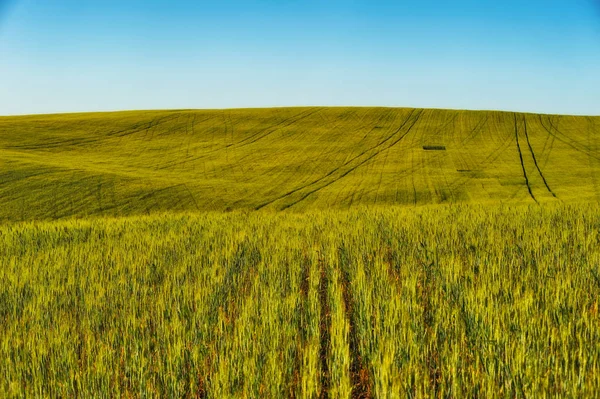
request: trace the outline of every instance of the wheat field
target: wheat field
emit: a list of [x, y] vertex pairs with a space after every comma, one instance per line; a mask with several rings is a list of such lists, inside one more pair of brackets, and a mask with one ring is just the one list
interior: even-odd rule
[[492, 112], [378, 108], [294, 108], [286, 109], [195, 111], [160, 111], [0, 117], [0, 397], [184, 398], [568, 398], [597, 397], [600, 390], [600, 192], [598, 188], [600, 118]]
[[330, 208], [347, 209], [363, 205], [404, 205], [415, 206], [440, 203], [521, 204], [598, 201], [600, 194], [598, 183], [600, 163], [600, 117], [582, 117], [490, 112], [384, 108], [283, 108], [265, 109], [197, 111], [161, 111], [0, 117], [0, 221], [55, 219], [69, 217], [142, 215], [163, 212], [250, 210], [299, 211]]
[[0, 345], [0, 391], [16, 397], [322, 397], [595, 397], [600, 387], [600, 327], [598, 309], [600, 286], [600, 219], [597, 206], [500, 208], [478, 206], [440, 207], [397, 208], [293, 214], [221, 213], [30, 223], [0, 227], [1, 324]]

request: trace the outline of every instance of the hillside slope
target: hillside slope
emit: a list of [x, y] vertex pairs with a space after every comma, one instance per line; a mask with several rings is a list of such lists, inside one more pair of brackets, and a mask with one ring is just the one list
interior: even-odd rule
[[491, 112], [380, 108], [282, 108], [256, 110], [156, 111], [0, 117], [0, 220], [52, 219], [71, 216], [144, 214], [160, 211], [228, 210], [234, 209], [297, 210], [352, 207], [357, 205], [394, 204], [416, 205], [442, 203], [516, 203], [594, 201], [600, 200], [600, 117], [580, 117]]

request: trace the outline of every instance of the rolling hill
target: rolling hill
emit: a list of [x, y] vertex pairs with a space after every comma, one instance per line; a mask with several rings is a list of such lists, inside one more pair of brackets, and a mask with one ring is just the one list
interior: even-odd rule
[[543, 115], [502, 112], [388, 108], [279, 108], [265, 109], [147, 111], [0, 117], [0, 221], [51, 219], [69, 217], [138, 215], [164, 211], [247, 210], [301, 210], [396, 204], [411, 206], [444, 203], [500, 203], [587, 202], [600, 200], [600, 117]]
[[0, 370], [0, 391], [8, 397], [362, 398], [397, 397], [596, 397], [600, 386], [599, 315], [600, 243], [600, 117], [586, 117], [417, 109], [351, 108], [292, 108], [286, 109], [194, 111], [184, 110], [0, 117]]

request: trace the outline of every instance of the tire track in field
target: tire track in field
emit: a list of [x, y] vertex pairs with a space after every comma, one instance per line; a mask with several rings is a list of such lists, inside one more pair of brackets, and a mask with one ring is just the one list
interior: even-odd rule
[[[300, 337], [298, 340], [294, 353], [294, 365], [295, 369], [290, 382], [290, 397], [302, 397], [303, 391], [304, 373], [304, 361], [303, 357], [305, 349], [310, 345], [312, 336], [310, 327], [312, 318], [309, 303], [310, 299], [311, 277], [312, 263], [308, 255], [308, 246], [305, 244], [301, 251], [300, 266], [300, 278], [299, 285], [300, 297], [296, 305], [296, 313], [301, 316], [296, 322]], [[320, 318], [319, 320], [319, 330], [320, 328]]]
[[[379, 113], [379, 117], [375, 118], [375, 120], [371, 119], [365, 123], [363, 123], [359, 126], [345, 134], [351, 137], [355, 135], [362, 138], [356, 142], [347, 148], [360, 150], [361, 143], [366, 139], [369, 134], [378, 129], [382, 129], [379, 123], [386, 114], [384, 113]], [[364, 176], [361, 176], [359, 181], [357, 176], [358, 183], [352, 185], [354, 190], [350, 190], [350, 194], [345, 195], [344, 197], [340, 199], [342, 192], [341, 188], [338, 190], [334, 200], [330, 205], [348, 203], [348, 209], [351, 206], [354, 199], [354, 195], [364, 183]], [[354, 151], [349, 151], [344, 160], [345, 163], [354, 153]], [[363, 121], [367, 114], [368, 113], [364, 113], [360, 119], [361, 123]], [[365, 131], [364, 135], [358, 134], [364, 130]], [[324, 156], [327, 157], [327, 152], [323, 151]], [[365, 129], [370, 125], [371, 129]], [[313, 172], [317, 169], [314, 167]], [[348, 185], [344, 186], [348, 188]]]
[[486, 113], [484, 117], [480, 118], [479, 120], [473, 129], [460, 141], [460, 145], [463, 146], [467, 144], [473, 140], [483, 129], [483, 128], [487, 123], [489, 119], [489, 115]]
[[385, 152], [385, 154], [382, 165], [381, 164], [381, 169], [378, 183], [377, 188], [375, 191], [375, 204], [377, 203], [382, 182], [386, 164], [390, 153], [389, 148], [386, 149], [381, 152]]
[[[281, 210], [287, 209], [301, 201], [313, 193], [318, 191], [334, 183], [347, 175], [376, 156], [382, 151], [380, 147], [387, 143], [405, 127], [413, 116], [416, 110], [411, 110], [410, 114], [398, 129], [388, 137], [377, 144], [363, 151], [348, 161], [330, 171], [325, 175], [305, 185], [301, 186], [289, 191], [282, 195], [271, 200], [265, 202], [255, 207], [256, 211], [275, 202], [290, 196], [295, 193], [308, 188], [332, 176], [332, 179], [321, 186], [308, 192], [300, 199], [290, 204], [284, 206]], [[417, 122], [420, 116], [423, 111], [421, 109], [416, 115], [412, 124], [405, 133], [401, 135], [398, 139], [392, 142], [387, 148], [392, 147], [405, 137], [410, 132], [412, 128]], [[355, 165], [350, 165], [356, 160], [360, 161]], [[341, 172], [341, 176], [334, 176], [337, 172]], [[346, 171], [342, 172], [342, 168], [349, 167]], [[367, 155], [365, 159], [359, 160], [362, 156]], [[372, 154], [367, 154], [372, 151]]]
[[[442, 164], [439, 162], [441, 157], [445, 156], [445, 152], [438, 154], [429, 153], [428, 151], [423, 150], [422, 146], [426, 144], [427, 137], [434, 137], [437, 142], [439, 135], [443, 137], [449, 126], [453, 126], [460, 113], [455, 112], [451, 117], [446, 117], [440, 125], [432, 127], [431, 132], [421, 128], [420, 134], [415, 134], [412, 144], [412, 168], [413, 172], [411, 177], [413, 182], [414, 206], [418, 205], [418, 192], [416, 189], [416, 177], [421, 176], [420, 182], [424, 184], [426, 191], [422, 191], [426, 199], [429, 194], [429, 202], [434, 203], [434, 198], [442, 199], [441, 188], [438, 190], [438, 184], [432, 183], [431, 168], [436, 161], [438, 166]], [[415, 166], [415, 155], [419, 156], [421, 160], [418, 164], [420, 166]], [[417, 169], [420, 173], [418, 176], [416, 172]]]
[[186, 125], [186, 139], [182, 140], [182, 149], [185, 145], [185, 155], [184, 159], [187, 161], [189, 159], [190, 155], [190, 148], [192, 141], [192, 137], [194, 136], [195, 126], [197, 118], [197, 114], [190, 114], [190, 118], [189, 118], [191, 122]]
[[[306, 160], [306, 153], [302, 153], [298, 151], [289, 154], [291, 155], [289, 162], [292, 162], [298, 159], [303, 155], [302, 160], [304, 164], [309, 163], [312, 167], [309, 166], [302, 177], [306, 180], [312, 179], [314, 175], [319, 173], [323, 166], [312, 160], [316, 159], [327, 158], [331, 152], [330, 146], [323, 145], [319, 154], [315, 154], [311, 159]], [[281, 167], [281, 164], [274, 164], [260, 175], [250, 176], [249, 180], [251, 182], [264, 180], [264, 176], [269, 176], [270, 181], [277, 181], [280, 186], [285, 185], [289, 180], [293, 180], [294, 176], [285, 173], [285, 169]], [[339, 130], [344, 128], [340, 127], [337, 118], [325, 118], [324, 115], [328, 112], [322, 112], [317, 115], [322, 119], [323, 123], [322, 127], [327, 127], [323, 135], [337, 135]], [[371, 122], [366, 122], [360, 126], [356, 127], [351, 125], [348, 130], [344, 130], [345, 134], [352, 137], [353, 134], [368, 126]], [[259, 186], [253, 191], [262, 193], [265, 187]], [[348, 154], [344, 162], [352, 155], [352, 151], [346, 151]], [[318, 142], [321, 136], [313, 138], [311, 141]], [[256, 153], [249, 153], [248, 156], [256, 156]], [[353, 145], [347, 148], [357, 147], [357, 145]], [[302, 135], [306, 135], [306, 132], [301, 132]], [[363, 115], [362, 119], [367, 115]], [[298, 168], [302, 167], [299, 164]]]
[[[432, 166], [433, 162], [439, 160], [440, 155], [436, 154], [426, 154], [422, 147], [426, 142], [426, 135], [436, 137], [445, 131], [449, 125], [453, 124], [457, 118], [459, 114], [455, 113], [452, 117], [444, 119], [443, 123], [432, 128], [433, 132], [429, 132], [422, 128], [419, 134], [415, 134], [411, 143], [411, 180], [413, 188], [413, 206], [417, 206], [419, 202], [419, 193], [416, 189], [417, 183], [416, 179], [418, 175], [426, 190], [422, 192], [427, 197], [425, 193], [430, 194], [431, 203], [437, 192], [437, 186], [432, 184], [429, 169], [428, 167]], [[421, 160], [415, 161], [417, 155]], [[430, 119], [433, 116], [430, 112]], [[419, 175], [416, 174], [418, 170]]]
[[[476, 169], [474, 170], [480, 170], [483, 166], [494, 163], [502, 154], [502, 152], [508, 148], [512, 144], [511, 135], [507, 135], [502, 142], [487, 155], [484, 160], [475, 163]], [[469, 182], [476, 178], [472, 176], [461, 176], [454, 181], [453, 185], [454, 189], [460, 185], [464, 185]]]
[[420, 160], [415, 162], [415, 165], [403, 170], [399, 171], [395, 177], [402, 178], [407, 178], [413, 174], [417, 171], [425, 168], [432, 165], [435, 161], [437, 162], [442, 155], [438, 154], [433, 154], [427, 159], [423, 158]]
[[294, 117], [288, 118], [272, 127], [259, 132], [236, 143], [235, 142], [235, 146], [242, 147], [255, 143], [260, 140], [279, 130], [280, 130], [309, 117], [310, 116], [321, 111], [321, 108], [316, 108], [310, 108], [309, 110], [302, 112]]
[[[413, 206], [417, 207], [418, 199], [418, 193], [416, 189], [416, 176], [417, 170], [421, 171], [423, 169], [415, 166], [415, 156], [417, 152], [417, 148], [419, 148], [419, 136], [415, 133], [412, 138], [410, 147], [411, 155], [411, 169], [410, 167], [411, 172], [410, 174], [413, 191]], [[424, 169], [424, 164], [427, 160], [423, 157], [420, 163]], [[423, 134], [421, 132], [421, 139]]]
[[[550, 127], [546, 126], [543, 120], [542, 115], [539, 115], [540, 123], [545, 130], [556, 139], [565, 144], [569, 146], [575, 150], [595, 159], [600, 161], [600, 157], [594, 155], [587, 147], [587, 149], [578, 142], [572, 139], [568, 136], [557, 129], [553, 123], [550, 123]], [[574, 144], [558, 136], [559, 134], [565, 137], [569, 140], [574, 142]], [[551, 131], [554, 130], [555, 132]]]
[[381, 166], [381, 170], [379, 175], [379, 179], [377, 187], [375, 191], [375, 204], [378, 204], [377, 203], [381, 189], [381, 187], [386, 166], [390, 151], [384, 150], [385, 154], [382, 165]]
[[[594, 163], [591, 157], [588, 157], [588, 161], [589, 165], [591, 178], [594, 189], [595, 195], [597, 200], [600, 200], [600, 192], [598, 182], [597, 171], [595, 167]], [[592, 133], [599, 134], [598, 130], [593, 132], [593, 129], [596, 125], [594, 119], [591, 117], [587, 117], [589, 123], [588, 128], [587, 136], [588, 146], [592, 149], [597, 150], [598, 146], [597, 145], [597, 140], [592, 141]]]
[[583, 152], [591, 152], [591, 149], [584, 144], [583, 141], [579, 141], [573, 138], [559, 129], [559, 125], [562, 119], [570, 116], [564, 115], [558, 115], [553, 118], [547, 118], [550, 125], [555, 132], [562, 135], [567, 138], [581, 147]]
[[[478, 162], [473, 160], [473, 154], [468, 159], [464, 154], [466, 145], [472, 142], [482, 132], [484, 127], [488, 124], [489, 119], [489, 115], [486, 113], [484, 117], [479, 118], [474, 127], [470, 128], [468, 133], [463, 137], [452, 136], [452, 141], [455, 145], [455, 149], [451, 154], [450, 158], [453, 166], [461, 165], [459, 168], [469, 170], [478, 169], [480, 165]], [[458, 192], [463, 193], [467, 192], [462, 189], [469, 182], [475, 178], [469, 175], [459, 174], [459, 177], [450, 177], [451, 180], [447, 184], [452, 193]]]
[[516, 142], [520, 160], [521, 165], [525, 181], [529, 193], [532, 199], [537, 203], [539, 203], [533, 194], [528, 177], [526, 170], [522, 153], [519, 140], [518, 128], [517, 121], [517, 117], [516, 113], [513, 114], [514, 118], [514, 125]]
[[[185, 129], [186, 136], [188, 137], [185, 157], [183, 157], [178, 160], [170, 160], [161, 165], [156, 164], [155, 170], [162, 170], [177, 166], [184, 166], [189, 162], [194, 161], [194, 156], [189, 154], [191, 152], [195, 153], [198, 149], [202, 149], [212, 147], [212, 145], [202, 146], [196, 146], [193, 138], [195, 138], [197, 132], [196, 125], [205, 123], [212, 119], [216, 119], [219, 114], [216, 113], [198, 121], [198, 115], [193, 113], [193, 119], [186, 124]], [[154, 137], [155, 134], [154, 129], [151, 129], [152, 135], [147, 141], [151, 141]], [[180, 147], [182, 148], [186, 146], [184, 143], [185, 139], [184, 139]], [[171, 129], [167, 132], [172, 132], [176, 129]], [[148, 145], [145, 147], [146, 151], [149, 147]], [[212, 140], [214, 143], [214, 135]], [[191, 113], [189, 119], [192, 115]]]
[[0, 181], [0, 187], [5, 185], [12, 184], [32, 178], [44, 175], [57, 173], [59, 170], [50, 169], [52, 170], [46, 170], [38, 172], [27, 172], [28, 174], [24, 172], [20, 175], [13, 178], [13, 175], [19, 174], [11, 171], [7, 174], [0, 175], [2, 177], [2, 181]]
[[[439, 156], [433, 156], [431, 160], [425, 164], [429, 166], [437, 167], [445, 185], [445, 190], [441, 183], [441, 179], [436, 185], [435, 179], [432, 179], [431, 169], [424, 168], [424, 175], [429, 187], [431, 187], [433, 194], [436, 195], [441, 203], [446, 202], [448, 195], [453, 201], [454, 195], [454, 191], [448, 182], [443, 166], [446, 163], [448, 154], [446, 150], [440, 152]], [[445, 146], [448, 141], [447, 138], [450, 126], [452, 129], [451, 137], [455, 137], [456, 125], [456, 121], [460, 114], [456, 112], [447, 122], [440, 127], [436, 129], [434, 133], [430, 134], [431, 136], [436, 137], [441, 136], [441, 141]], [[422, 144], [426, 144], [424, 139], [425, 133], [421, 135], [423, 141]], [[429, 151], [425, 151], [426, 154]]]
[[523, 123], [526, 140], [536, 168], [546, 187], [549, 192], [553, 197], [558, 199], [558, 198], [554, 192], [553, 192], [548, 183], [539, 166], [534, 152], [530, 141], [527, 127], [527, 123], [526, 116], [523, 116]]
[[[423, 158], [419, 161], [415, 162], [411, 162], [411, 166], [406, 169], [401, 170], [397, 172], [395, 176], [396, 182], [404, 178], [410, 177], [414, 179], [415, 172], [428, 166], [437, 155], [433, 155], [433, 157], [429, 160]], [[408, 152], [414, 147], [416, 147], [418, 142], [418, 136], [414, 135], [411, 140], [409, 144], [405, 147]], [[364, 196], [364, 189], [357, 201], [361, 202]], [[398, 203], [398, 193], [396, 190], [396, 195], [395, 199]], [[367, 164], [373, 162], [372, 158]], [[410, 153], [414, 155], [414, 150]]]
[[148, 122], [140, 122], [123, 129], [109, 132], [103, 136], [90, 138], [83, 137], [66, 139], [62, 140], [46, 141], [42, 143], [9, 146], [5, 147], [11, 149], [30, 150], [47, 149], [51, 148], [68, 147], [93, 144], [101, 142], [113, 137], [120, 138], [137, 133], [146, 131], [166, 122], [166, 120], [172, 119], [180, 115], [176, 114], [153, 119]]
[[[445, 170], [445, 166], [449, 164], [452, 168], [452, 160], [450, 156], [447, 151], [443, 151], [437, 159], [438, 161], [438, 167], [443, 178], [446, 190], [449, 197], [451, 203], [456, 202], [455, 194], [447, 175]], [[458, 113], [452, 125], [452, 132], [449, 137], [448, 129], [442, 131], [443, 142], [451, 142], [451, 137], [455, 137], [457, 128], [456, 125], [456, 120], [458, 117]], [[442, 191], [442, 197], [444, 203], [447, 199], [446, 194]]]
[[[361, 144], [366, 140], [366, 138], [374, 132], [383, 130], [383, 125], [388, 124], [392, 124], [397, 119], [398, 114], [392, 110], [382, 110], [374, 121], [372, 120], [359, 128], [352, 131], [357, 132], [371, 124], [371, 128], [365, 131], [361, 138], [353, 147], [359, 148]], [[365, 181], [365, 173], [363, 172], [360, 176], [356, 175], [358, 182], [352, 185], [354, 189], [342, 201], [348, 200], [348, 208], [351, 207], [358, 192], [362, 192], [361, 189]], [[350, 150], [344, 162], [348, 161], [351, 156], [355, 153]], [[339, 191], [336, 197], [336, 203], [339, 196]], [[387, 129], [388, 132], [393, 129]]]
[[412, 141], [411, 152], [411, 168], [412, 173], [410, 174], [411, 178], [411, 182], [413, 191], [413, 206], [415, 206], [416, 208], [418, 198], [415, 181], [415, 174], [416, 170], [415, 165], [415, 156], [416, 140], [416, 136], [415, 136]]
[[456, 145], [457, 151], [453, 151], [453, 155], [458, 158], [456, 163], [463, 165], [462, 168], [470, 168], [470, 159], [469, 161], [463, 156], [464, 150], [463, 152], [464, 147], [472, 141], [479, 135], [488, 121], [489, 117], [486, 113], [485, 117], [480, 118], [474, 127], [470, 129], [469, 133], [463, 138], [459, 138], [455, 135], [452, 137], [453, 141]]
[[356, 332], [356, 317], [354, 313], [353, 298], [353, 294], [351, 288], [349, 272], [344, 267], [340, 272], [342, 287], [342, 293], [344, 305], [344, 313], [348, 321], [349, 329], [349, 350], [351, 358], [350, 371], [350, 376], [352, 385], [351, 398], [371, 398], [371, 391], [372, 393], [370, 378], [367, 365], [360, 354], [359, 338]]
[[[359, 167], [365, 164], [374, 158], [378, 155], [392, 147], [405, 137], [411, 130], [413, 126], [417, 123], [420, 113], [418, 113], [413, 123], [403, 135], [386, 148], [382, 150], [378, 150], [376, 149], [374, 153], [366, 158], [356, 165], [351, 167], [346, 171], [338, 177], [326, 183], [322, 186], [310, 191], [303, 196], [298, 200], [281, 208], [281, 210], [287, 209], [295, 205], [304, 200], [309, 196], [335, 183], [343, 178], [355, 170]], [[389, 137], [382, 142], [382, 143], [386, 142], [395, 135], [405, 126], [406, 122]]]
[[[291, 143], [317, 142], [320, 136], [314, 137], [303, 141], [299, 139], [309, 134], [315, 135], [315, 132], [310, 129], [303, 129], [283, 138], [279, 139], [287, 145], [283, 150], [283, 154], [287, 157], [285, 163], [264, 161], [273, 157], [280, 152], [272, 151], [268, 153], [264, 151], [248, 151], [237, 161], [248, 159], [246, 164], [265, 168], [260, 174], [251, 172], [243, 182], [253, 187], [245, 192], [242, 199], [254, 198], [265, 199], [265, 190], [264, 181], [267, 179], [272, 182], [277, 182], [277, 186], [273, 185], [267, 187], [268, 192], [282, 192], [281, 187], [286, 185], [290, 180], [294, 180], [299, 170], [308, 162], [306, 158], [307, 153], [302, 151], [294, 151], [295, 147], [289, 145]], [[329, 112], [318, 112], [312, 120], [313, 123], [320, 123], [321, 128], [326, 127], [328, 132], [333, 129], [337, 128], [338, 118], [327, 118], [323, 115]], [[307, 168], [301, 176], [305, 181], [311, 178], [315, 174], [315, 170], [319, 171], [319, 163], [312, 162], [313, 169]], [[313, 155], [312, 159], [320, 157], [328, 153], [329, 146], [322, 146], [321, 152]], [[293, 170], [284, 166], [293, 164], [297, 166]], [[219, 170], [226, 170], [232, 166], [228, 166]], [[301, 164], [295, 162], [300, 159], [303, 163]], [[332, 128], [328, 126], [333, 124], [336, 125]], [[324, 111], [331, 111], [324, 107]]]
[[116, 131], [112, 131], [106, 134], [106, 137], [117, 137], [122, 138], [137, 133], [150, 130], [151, 129], [156, 130], [156, 126], [162, 125], [168, 121], [175, 119], [179, 119], [182, 113], [176, 113], [174, 114], [155, 118], [149, 122], [145, 123], [138, 123], [129, 128]]
[[549, 157], [551, 152], [552, 151], [555, 138], [554, 137], [550, 135], [546, 135], [543, 146], [542, 147], [541, 153], [544, 158], [544, 159], [539, 162], [543, 166], [541, 167], [546, 167], [548, 162]]
[[330, 389], [331, 378], [328, 363], [328, 355], [331, 341], [330, 337], [331, 321], [331, 315], [327, 295], [328, 287], [330, 283], [325, 268], [325, 261], [320, 254], [318, 260], [320, 277], [319, 282], [320, 319], [320, 331], [319, 329], [320, 337], [319, 354], [321, 371], [320, 376], [320, 385], [321, 389], [319, 398], [328, 398], [328, 394]]
[[[370, 121], [366, 123], [358, 128], [353, 130], [352, 132], [357, 132], [361, 130], [369, 125], [372, 125], [375, 121], [375, 125], [368, 129], [358, 142], [355, 145], [355, 147], [359, 147], [364, 140], [375, 131], [383, 129], [383, 125], [388, 122], [394, 122], [396, 115], [393, 111], [390, 110], [385, 113], [381, 113], [374, 121]], [[348, 159], [352, 156], [351, 152], [344, 161], [345, 162], [351, 161], [354, 158]]]
[[542, 154], [546, 154], [542, 162], [541, 161], [543, 167], [545, 168], [548, 164], [556, 139], [555, 137], [549, 134], [547, 134], [545, 142], [544, 140], [544, 145], [542, 149]]
[[[361, 152], [350, 159], [346, 159], [343, 164], [335, 168], [326, 175], [316, 179], [305, 185], [296, 188], [288, 192], [283, 195], [257, 207], [256, 210], [257, 210], [274, 202], [292, 194], [303, 189], [311, 186], [328, 177], [337, 171], [342, 167], [345, 166], [369, 151], [381, 144], [381, 142]], [[369, 133], [370, 133], [376, 129], [374, 128], [367, 132], [364, 136], [359, 142], [359, 143], [363, 141]], [[314, 169], [318, 169], [318, 165], [315, 165]], [[378, 119], [379, 122], [383, 117], [383, 116]], [[325, 151], [322, 152], [325, 153]]]
[[[285, 128], [320, 111], [320, 108], [312, 108], [307, 111], [304, 111], [291, 117], [287, 118], [275, 125], [267, 129], [262, 130], [237, 142], [223, 145], [221, 147], [209, 150], [189, 160], [189, 161], [193, 162], [198, 160], [207, 158], [210, 155], [218, 151], [227, 150], [232, 147], [243, 147], [256, 142], [278, 130]], [[163, 169], [179, 165], [181, 161], [177, 162], [173, 162], [160, 168]], [[262, 136], [258, 137], [261, 133], [265, 133]], [[249, 139], [253, 139], [249, 143]], [[214, 136], [213, 141], [214, 143]]]

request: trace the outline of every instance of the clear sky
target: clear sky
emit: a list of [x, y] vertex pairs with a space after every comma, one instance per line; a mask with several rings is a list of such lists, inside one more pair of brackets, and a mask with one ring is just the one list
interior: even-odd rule
[[216, 1], [120, 0], [0, 0], [0, 115], [12, 114], [131, 109], [213, 108], [313, 105], [400, 106], [507, 110], [600, 115], [600, 0], [329, 0], [220, 0]]

